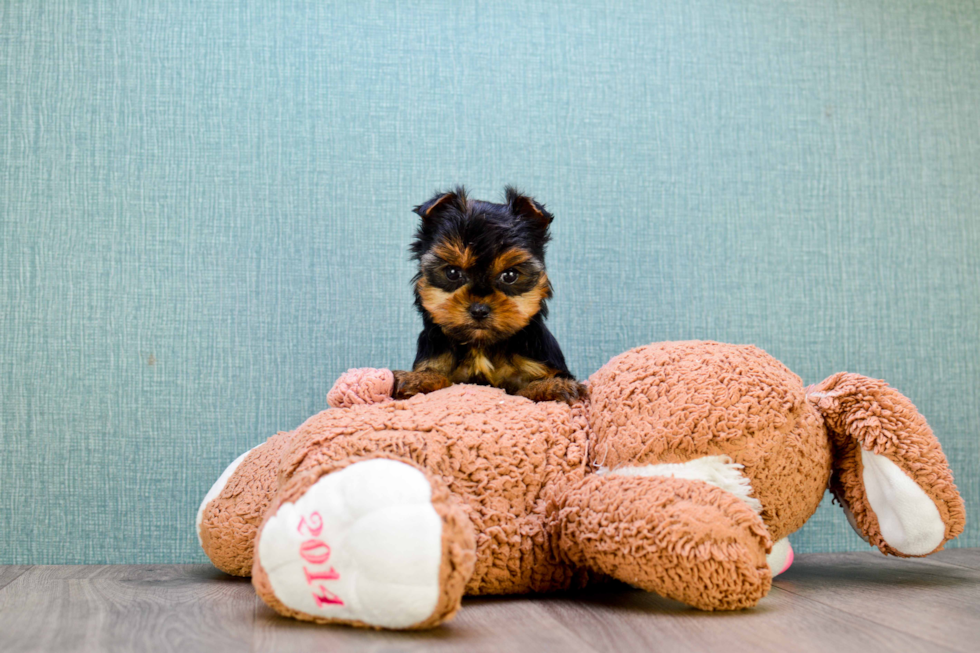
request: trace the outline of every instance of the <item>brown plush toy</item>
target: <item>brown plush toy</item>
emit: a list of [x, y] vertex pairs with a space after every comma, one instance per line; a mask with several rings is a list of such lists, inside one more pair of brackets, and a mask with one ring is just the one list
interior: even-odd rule
[[812, 516], [829, 484], [859, 534], [887, 554], [918, 557], [936, 551], [963, 530], [966, 512], [937, 439], [909, 400], [883, 382], [844, 372], [806, 389], [788, 369], [758, 348], [705, 342], [675, 342], [640, 347], [614, 358], [589, 379], [589, 399], [575, 403], [533, 402], [490, 387], [459, 385], [404, 401], [390, 400], [392, 376], [388, 370], [352, 370], [338, 381], [328, 398], [333, 408], [313, 416], [293, 432], [280, 433], [233, 462], [209, 492], [198, 513], [198, 530], [204, 550], [217, 567], [234, 575], [250, 575], [261, 598], [279, 613], [311, 621], [400, 629], [433, 627], [453, 616], [463, 595], [540, 592], [577, 586], [604, 575], [708, 611], [753, 607], [769, 591], [772, 577], [786, 566], [791, 553], [786, 538]]

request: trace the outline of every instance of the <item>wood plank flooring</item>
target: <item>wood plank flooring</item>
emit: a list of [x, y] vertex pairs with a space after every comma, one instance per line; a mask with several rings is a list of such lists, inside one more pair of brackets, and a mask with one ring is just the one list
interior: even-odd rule
[[436, 651], [560, 653], [652, 651], [796, 652], [951, 651], [970, 653], [980, 650], [980, 549], [952, 549], [923, 560], [900, 560], [873, 553], [817, 554], [799, 556], [790, 571], [776, 579], [773, 590], [755, 609], [734, 613], [704, 613], [651, 594], [616, 585], [544, 596], [467, 599], [456, 619], [442, 627], [428, 632], [402, 633], [319, 626], [279, 617], [257, 599], [248, 580], [229, 577], [206, 565], [104, 566], [0, 566], [0, 651], [169, 651], [250, 652], [313, 651]]

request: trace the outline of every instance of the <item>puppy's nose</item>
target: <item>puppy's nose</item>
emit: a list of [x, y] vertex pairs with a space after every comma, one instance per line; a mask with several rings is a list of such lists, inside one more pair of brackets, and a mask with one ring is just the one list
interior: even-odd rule
[[474, 319], [478, 320], [482, 320], [488, 317], [491, 311], [490, 307], [486, 304], [482, 303], [473, 303], [469, 308], [469, 312]]

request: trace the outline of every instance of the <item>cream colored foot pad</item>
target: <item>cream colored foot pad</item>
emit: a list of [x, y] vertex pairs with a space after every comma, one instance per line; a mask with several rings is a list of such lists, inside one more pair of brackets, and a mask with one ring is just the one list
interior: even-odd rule
[[386, 628], [405, 628], [428, 618], [436, 608], [439, 592], [442, 522], [431, 503], [431, 487], [423, 474], [412, 466], [391, 460], [378, 459], [357, 463], [320, 479], [295, 503], [284, 503], [266, 524], [258, 544], [258, 556], [277, 598], [287, 607], [314, 616], [359, 622]]
[[770, 554], [767, 555], [767, 563], [770, 569], [772, 576], [775, 577], [786, 571], [792, 565], [794, 558], [794, 553], [788, 538], [782, 538], [773, 544]]
[[943, 542], [946, 527], [934, 502], [912, 479], [887, 457], [862, 449], [863, 481], [868, 502], [876, 516], [882, 537], [893, 548], [907, 555], [925, 555], [932, 552]]

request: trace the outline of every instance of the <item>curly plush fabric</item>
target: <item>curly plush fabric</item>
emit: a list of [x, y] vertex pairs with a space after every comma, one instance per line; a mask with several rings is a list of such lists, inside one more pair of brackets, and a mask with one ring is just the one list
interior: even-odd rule
[[[298, 501], [315, 480], [363, 460], [385, 457], [421, 471], [431, 487], [443, 534], [438, 602], [431, 615], [405, 627], [430, 627], [454, 614], [462, 595], [554, 591], [608, 576], [710, 611], [752, 607], [769, 591], [772, 574], [765, 557], [775, 543], [799, 528], [815, 510], [829, 481], [861, 531], [886, 553], [910, 555], [887, 541], [879, 520], [883, 514], [894, 534], [912, 524], [912, 551], [937, 549], [962, 530], [964, 510], [939, 444], [910, 401], [881, 382], [851, 374], [836, 375], [808, 391], [785, 366], [755, 347], [703, 342], [649, 344], [617, 356], [589, 379], [590, 397], [577, 403], [534, 402], [483, 386], [458, 385], [403, 401], [390, 400], [385, 371], [355, 370], [344, 376], [330, 396], [340, 407], [314, 415], [292, 433], [280, 434], [246, 457], [217, 498], [205, 506], [201, 534], [206, 551], [219, 567], [240, 574], [246, 565], [254, 567], [254, 582], [261, 597], [280, 613], [305, 619], [369, 625], [363, 618], [336, 619], [326, 608], [315, 614], [290, 609], [275, 594], [253, 544], [262, 514], [267, 522], [285, 502]], [[879, 477], [861, 474], [864, 460], [871, 460]], [[916, 518], [935, 513], [934, 521], [919, 529]]]
[[279, 490], [277, 475], [282, 452], [293, 434], [289, 432], [280, 432], [267, 440], [265, 444], [252, 450], [233, 473], [217, 497], [206, 505], [199, 531], [202, 547], [215, 566], [228, 574], [239, 576], [250, 576], [252, 567], [255, 536], [271, 502]]
[[755, 347], [694, 341], [651, 344], [614, 357], [590, 378], [594, 437], [592, 457], [595, 465], [605, 468], [682, 462], [703, 456], [726, 455], [741, 465], [763, 507], [762, 517], [775, 541], [799, 529], [818, 507], [830, 475], [831, 451], [819, 414], [806, 400], [801, 381], [782, 364]]
[[337, 380], [327, 395], [328, 405], [334, 408], [346, 408], [356, 405], [379, 403], [391, 399], [394, 383], [394, 375], [389, 369], [364, 368], [350, 369]]
[[943, 542], [958, 536], [965, 525], [965, 509], [940, 446], [924, 418], [907, 398], [884, 382], [849, 373], [838, 373], [809, 389], [809, 398], [823, 415], [834, 444], [835, 468], [839, 471], [832, 478], [831, 490], [852, 515], [856, 528], [866, 540], [884, 553], [904, 557], [914, 557], [889, 544], [882, 535], [878, 519], [868, 502], [863, 476], [862, 450], [886, 457], [915, 482], [935, 504], [945, 528]]
[[[750, 507], [729, 493], [706, 483], [665, 477], [640, 479], [591, 476], [565, 493], [555, 516], [559, 547], [570, 562], [580, 567], [591, 567], [631, 585], [708, 610], [738, 609], [752, 606], [769, 591], [771, 574], [765, 558], [773, 543], [763, 523]], [[690, 582], [693, 575], [699, 582]]]
[[562, 589], [572, 585], [574, 573], [558, 561], [548, 545], [544, 524], [548, 506], [568, 483], [586, 476], [588, 436], [585, 404], [537, 403], [489, 387], [456, 385], [436, 393], [372, 405], [358, 405], [344, 411], [325, 411], [309, 419], [297, 429], [283, 456], [279, 474], [281, 485], [307, 470], [360, 457], [381, 455], [414, 464], [437, 478], [465, 504], [476, 532], [476, 565], [465, 591], [470, 594], [495, 594]]

